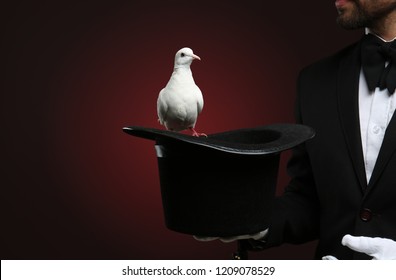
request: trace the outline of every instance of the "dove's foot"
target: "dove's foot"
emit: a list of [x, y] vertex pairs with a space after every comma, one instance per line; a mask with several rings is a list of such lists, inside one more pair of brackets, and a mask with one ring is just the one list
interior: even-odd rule
[[195, 129], [191, 127], [192, 128], [188, 128], [193, 132], [192, 135], [193, 136], [198, 137], [202, 136], [206, 137], [208, 136], [204, 133], [198, 133]]

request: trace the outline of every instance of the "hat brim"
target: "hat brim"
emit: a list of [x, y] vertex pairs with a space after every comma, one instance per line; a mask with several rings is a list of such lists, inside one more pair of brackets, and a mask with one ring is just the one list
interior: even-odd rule
[[188, 135], [183, 133], [138, 126], [123, 127], [123, 131], [128, 134], [138, 137], [156, 141], [167, 140], [174, 140], [206, 147], [221, 151], [228, 153], [241, 154], [261, 155], [277, 153], [290, 149], [314, 137], [315, 133], [313, 129], [307, 126], [298, 124], [274, 124], [270, 125], [251, 128], [246, 128], [211, 134], [206, 137], [197, 137]]

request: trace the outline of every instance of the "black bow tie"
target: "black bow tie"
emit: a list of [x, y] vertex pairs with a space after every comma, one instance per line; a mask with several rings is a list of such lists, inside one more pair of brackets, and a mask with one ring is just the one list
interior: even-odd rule
[[[369, 90], [372, 91], [378, 86], [381, 90], [387, 88], [390, 95], [395, 92], [396, 84], [396, 39], [392, 42], [385, 42], [376, 36], [371, 34], [369, 34], [363, 37], [361, 53], [363, 72], [365, 76]], [[386, 61], [389, 64], [385, 67]]]

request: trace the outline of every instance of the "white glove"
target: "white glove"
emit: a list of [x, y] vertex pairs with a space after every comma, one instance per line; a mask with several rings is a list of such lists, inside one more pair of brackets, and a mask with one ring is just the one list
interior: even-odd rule
[[[385, 238], [375, 237], [376, 238], [370, 237], [361, 236], [357, 237], [348, 234], [343, 237], [342, 241], [342, 245], [346, 246], [355, 251], [359, 252], [364, 253], [374, 258], [372, 260], [396, 260], [396, 242], [390, 239]], [[321, 259], [326, 260], [333, 260], [337, 258], [331, 256], [325, 256]]]
[[345, 235], [342, 240], [342, 244], [358, 252], [364, 253], [368, 255], [373, 257], [373, 260], [396, 260], [396, 242], [390, 239], [383, 238], [377, 237], [373, 238], [371, 237], [367, 237], [359, 236], [361, 237], [356, 237], [349, 235]]
[[337, 258], [331, 255], [325, 255], [327, 256], [323, 256], [322, 259], [323, 260], [339, 260]]
[[197, 236], [193, 236], [194, 238], [195, 239], [199, 241], [212, 241], [218, 239], [219, 239], [223, 242], [227, 243], [242, 239], [251, 239], [258, 240], [264, 237], [268, 234], [268, 229], [264, 230], [255, 234], [251, 234], [243, 235], [228, 237], [207, 237]]

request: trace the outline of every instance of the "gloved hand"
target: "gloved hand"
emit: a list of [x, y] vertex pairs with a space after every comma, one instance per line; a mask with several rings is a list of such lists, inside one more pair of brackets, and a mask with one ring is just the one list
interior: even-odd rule
[[[346, 246], [355, 251], [363, 253], [373, 257], [373, 260], [396, 260], [396, 242], [390, 239], [377, 237], [374, 238], [370, 237], [361, 236], [357, 237], [348, 234], [343, 237], [342, 241], [342, 245]], [[322, 258], [325, 260], [332, 260], [337, 258], [330, 256], [326, 256]]]
[[373, 257], [373, 260], [396, 260], [396, 242], [390, 239], [383, 238], [377, 237], [374, 238], [370, 237], [356, 237], [349, 235], [345, 235], [342, 240], [342, 244], [358, 252], [364, 253], [368, 255]]
[[207, 237], [197, 236], [193, 236], [196, 240], [201, 241], [212, 241], [218, 239], [222, 241], [223, 242], [227, 243], [242, 239], [251, 239], [258, 240], [264, 238], [268, 233], [268, 229], [264, 230], [255, 234], [249, 234], [236, 236], [228, 237]]

